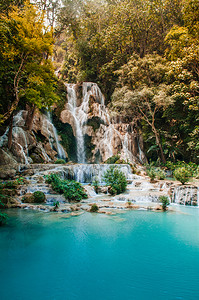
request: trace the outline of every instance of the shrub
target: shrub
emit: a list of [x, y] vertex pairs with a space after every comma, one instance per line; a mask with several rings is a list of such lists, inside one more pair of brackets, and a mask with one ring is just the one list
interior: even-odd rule
[[167, 206], [171, 203], [170, 202], [167, 196], [161, 196], [160, 195], [159, 200], [162, 204], [162, 208], [164, 212], [165, 211], [167, 210]]
[[156, 177], [157, 173], [156, 172], [156, 168], [154, 167], [150, 167], [150, 168], [146, 170], [147, 175], [149, 176], [151, 180], [154, 180]]
[[156, 175], [159, 180], [164, 180], [166, 178], [166, 174], [165, 171], [160, 168], [157, 168], [156, 171]]
[[97, 212], [99, 209], [99, 207], [95, 204], [93, 204], [90, 209], [90, 212]]
[[33, 202], [36, 203], [41, 203], [45, 202], [46, 198], [45, 194], [43, 192], [39, 191], [35, 191], [33, 194]]
[[66, 200], [71, 201], [80, 201], [83, 199], [88, 198], [87, 194], [86, 194], [84, 189], [80, 183], [73, 180], [67, 180], [61, 179], [59, 175], [55, 174], [51, 174], [46, 176], [46, 182], [52, 185], [53, 190], [60, 194], [63, 194]]
[[55, 162], [55, 164], [66, 164], [66, 161], [63, 159], [57, 159]]
[[189, 180], [191, 176], [191, 174], [189, 170], [186, 169], [188, 168], [182, 167], [180, 168], [175, 169], [174, 173], [173, 174], [176, 180], [180, 181], [183, 185], [184, 184], [189, 181]]
[[53, 206], [54, 206], [53, 210], [55, 211], [59, 208], [60, 204], [59, 201], [54, 201]]
[[127, 186], [127, 180], [123, 172], [118, 169], [117, 167], [113, 166], [111, 166], [105, 173], [103, 177], [106, 184], [106, 186], [110, 186], [109, 193], [113, 195], [118, 194], [119, 194], [125, 191]]
[[108, 158], [105, 162], [107, 164], [115, 164], [120, 158], [120, 156], [119, 155], [115, 155], [113, 156]]

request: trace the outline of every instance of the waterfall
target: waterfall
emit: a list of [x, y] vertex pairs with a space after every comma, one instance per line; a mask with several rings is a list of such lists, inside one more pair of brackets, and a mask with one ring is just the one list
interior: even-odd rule
[[[76, 164], [74, 165], [69, 165], [59, 166], [55, 168], [50, 170], [50, 173], [55, 173], [59, 174], [65, 179], [75, 180], [82, 183], [92, 183], [97, 176], [98, 179], [100, 184], [104, 184], [103, 177], [104, 173], [111, 167], [109, 166], [114, 166], [116, 165], [104, 164]], [[119, 165], [118, 163], [117, 168], [120, 170], [125, 174], [126, 178], [130, 180], [132, 178], [132, 174], [131, 167], [128, 165], [123, 164]], [[49, 174], [49, 171], [42, 171], [39, 175], [44, 175]]]
[[78, 109], [77, 104], [77, 98], [74, 84], [67, 84], [68, 100], [68, 107], [74, 119], [75, 125], [77, 145], [77, 159], [78, 163], [85, 163], [86, 159], [85, 156], [84, 135], [83, 130], [83, 126], [87, 119], [88, 105], [88, 101], [87, 97], [84, 97], [83, 100], [82, 104]]
[[64, 150], [62, 146], [59, 142], [59, 140], [56, 128], [55, 127], [53, 124], [50, 112], [48, 110], [47, 115], [47, 128], [49, 132], [49, 142], [51, 146], [52, 149], [53, 147], [51, 140], [51, 133], [49, 129], [49, 125], [52, 129], [52, 130], [54, 137], [53, 137], [56, 144], [57, 154], [58, 152], [58, 157], [61, 158], [66, 159], [65, 151]]
[[[79, 97], [81, 85], [65, 83], [67, 90], [67, 98], [68, 102], [63, 113], [63, 119], [65, 123], [69, 123], [73, 127], [73, 132], [76, 138], [77, 146], [77, 163], [86, 163], [85, 146], [85, 142], [84, 138], [86, 134], [91, 138], [91, 142], [94, 147], [91, 154], [92, 156], [91, 161], [95, 161], [99, 158], [103, 161], [105, 161], [112, 156], [116, 155], [120, 152], [121, 159], [132, 162], [139, 161], [143, 162], [145, 158], [140, 146], [138, 144], [139, 152], [133, 156], [132, 149], [132, 139], [134, 135], [129, 124], [122, 124], [120, 116], [116, 118], [120, 122], [114, 122], [114, 118], [111, 120], [109, 112], [105, 105], [105, 99], [100, 89], [96, 83], [88, 82], [83, 82], [82, 87], [82, 98]], [[93, 122], [98, 122], [99, 127], [97, 129], [92, 126]]]

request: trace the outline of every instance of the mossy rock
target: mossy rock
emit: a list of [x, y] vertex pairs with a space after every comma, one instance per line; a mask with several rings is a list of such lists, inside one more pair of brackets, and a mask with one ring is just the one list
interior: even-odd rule
[[27, 203], [44, 203], [46, 201], [46, 197], [44, 193], [40, 191], [37, 191], [33, 193], [28, 193], [23, 196], [22, 201], [22, 202]]

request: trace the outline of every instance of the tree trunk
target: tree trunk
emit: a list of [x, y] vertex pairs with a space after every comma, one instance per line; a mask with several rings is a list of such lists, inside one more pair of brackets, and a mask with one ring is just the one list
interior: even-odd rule
[[157, 144], [160, 150], [161, 159], [164, 164], [166, 164], [166, 160], [163, 152], [162, 146], [160, 140], [159, 135], [155, 127], [152, 128], [152, 129], [155, 135], [156, 140], [156, 144]]
[[10, 151], [12, 144], [12, 137], [13, 123], [13, 112], [10, 118], [10, 122], [8, 136], [8, 148]]
[[33, 105], [32, 109], [30, 106], [28, 109], [28, 114], [26, 120], [26, 125], [25, 123], [26, 128], [30, 131], [32, 130], [33, 122], [34, 117], [36, 109], [36, 105]]

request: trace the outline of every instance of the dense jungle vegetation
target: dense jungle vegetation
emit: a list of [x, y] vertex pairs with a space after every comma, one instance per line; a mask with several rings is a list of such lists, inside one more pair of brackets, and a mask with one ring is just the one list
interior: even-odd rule
[[35, 110], [50, 107], [53, 103], [63, 101], [63, 94], [62, 81], [72, 82], [91, 81], [98, 83], [106, 97], [107, 104], [111, 110], [113, 116], [122, 116], [122, 122], [136, 122], [144, 137], [146, 153], [149, 159], [155, 160], [159, 157], [162, 162], [181, 160], [199, 162], [199, 0], [100, 0], [96, 1], [72, 0], [38, 0], [33, 1], [13, 0], [1, 0], [0, 5], [0, 110], [1, 134], [7, 125], [12, 123], [13, 114], [19, 109], [26, 107], [29, 111], [26, 127], [30, 129]]

